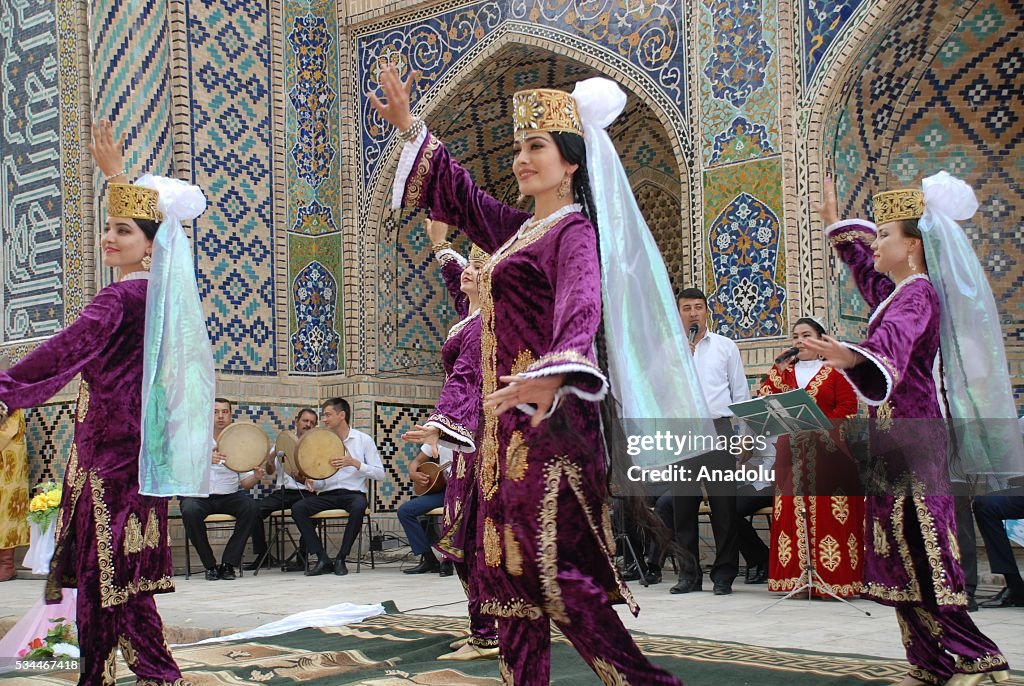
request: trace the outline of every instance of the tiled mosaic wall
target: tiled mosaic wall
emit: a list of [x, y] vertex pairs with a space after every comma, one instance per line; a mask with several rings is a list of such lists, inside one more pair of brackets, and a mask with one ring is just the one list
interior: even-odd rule
[[[98, 185], [82, 156], [90, 123], [83, 113], [119, 118], [132, 133], [132, 167], [179, 170], [207, 189], [211, 208], [194, 226], [195, 254], [221, 385], [246, 387], [243, 410], [276, 436], [301, 400], [340, 392], [355, 403], [357, 427], [373, 431], [389, 474], [376, 490], [373, 507], [390, 512], [409, 494], [404, 470], [417, 449], [397, 437], [428, 410], [441, 378], [437, 351], [454, 316], [420, 227], [421, 214], [387, 209], [399, 146], [389, 129], [371, 116], [367, 99], [381, 57], [424, 71], [413, 97], [417, 109], [486, 189], [510, 202], [517, 193], [510, 172], [510, 94], [532, 86], [570, 87], [576, 80], [601, 73], [616, 79], [630, 95], [626, 111], [609, 129], [676, 288], [701, 284], [711, 297], [715, 328], [739, 340], [752, 375], [773, 358], [792, 320], [805, 313], [828, 313], [846, 337], [863, 333], [864, 308], [832, 260], [808, 207], [828, 159], [834, 162], [846, 211], [863, 211], [873, 190], [949, 167], [977, 185], [983, 210], [968, 228], [998, 295], [1017, 378], [1024, 378], [1022, 243], [1021, 58], [1007, 42], [1020, 33], [1024, 11], [1021, 1], [860, 0], [773, 2], [769, 0], [674, 0], [641, 6], [626, 0], [415, 2], [304, 0], [181, 0], [120, 4], [107, 0], [27, 0], [0, 4], [0, 49], [5, 80], [0, 168], [4, 210], [0, 345], [16, 356], [72, 319], [106, 279], [94, 265]], [[29, 414], [32, 478], [59, 477], [70, 442], [70, 406], [65, 395]]]

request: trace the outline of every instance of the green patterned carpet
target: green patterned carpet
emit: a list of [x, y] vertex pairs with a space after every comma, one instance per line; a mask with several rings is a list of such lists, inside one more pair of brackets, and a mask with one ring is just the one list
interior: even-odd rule
[[[186, 677], [197, 686], [215, 686], [249, 684], [333, 686], [340, 685], [393, 686], [416, 684], [446, 686], [468, 686], [500, 684], [496, 660], [464, 663], [440, 662], [434, 658], [447, 651], [447, 644], [465, 633], [466, 619], [419, 615], [385, 614], [361, 623], [337, 628], [309, 629], [265, 639], [179, 648], [173, 652]], [[902, 677], [906, 667], [888, 659], [773, 649], [687, 638], [636, 635], [640, 648], [659, 664], [678, 676], [689, 686], [774, 686], [890, 684]], [[598, 680], [561, 635], [556, 635], [553, 650], [553, 683], [560, 686], [599, 684]], [[59, 673], [3, 681], [66, 686], [76, 681], [77, 674]], [[118, 663], [118, 684], [134, 684], [134, 678], [122, 661]], [[1018, 676], [1007, 683], [1022, 685], [1024, 680]]]

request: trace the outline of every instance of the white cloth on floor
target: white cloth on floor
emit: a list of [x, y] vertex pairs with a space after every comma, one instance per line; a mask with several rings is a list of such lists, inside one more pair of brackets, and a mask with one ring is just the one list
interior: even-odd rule
[[346, 602], [328, 607], [300, 612], [250, 630], [229, 635], [212, 637], [190, 644], [179, 644], [170, 647], [206, 644], [280, 635], [307, 628], [316, 627], [339, 626], [359, 622], [386, 612], [382, 604], [366, 605], [358, 605]]

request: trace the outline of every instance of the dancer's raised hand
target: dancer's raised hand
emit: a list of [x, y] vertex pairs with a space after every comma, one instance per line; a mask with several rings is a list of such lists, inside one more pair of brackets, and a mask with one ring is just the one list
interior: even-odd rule
[[821, 219], [827, 227], [839, 221], [838, 204], [836, 195], [834, 179], [830, 175], [825, 177], [822, 190], [822, 202], [811, 202], [811, 206], [813, 210]]
[[89, 144], [89, 149], [106, 180], [115, 183], [129, 183], [126, 174], [123, 156], [123, 150], [126, 137], [126, 133], [122, 133], [118, 140], [114, 141], [112, 123], [106, 120], [100, 120], [95, 123], [92, 130], [92, 140]]
[[827, 334], [818, 339], [808, 338], [803, 340], [803, 347], [821, 357], [825, 365], [839, 369], [849, 369], [866, 360], [860, 353], [844, 345]]
[[539, 426], [554, 403], [557, 391], [564, 383], [565, 374], [554, 375], [528, 378], [517, 375], [500, 377], [499, 381], [508, 385], [492, 393], [485, 398], [484, 407], [500, 415], [522, 403], [537, 406], [529, 424], [534, 427]]
[[428, 238], [432, 245], [438, 245], [446, 240], [449, 225], [442, 222], [427, 219], [425, 223], [425, 227]]
[[393, 64], [388, 64], [379, 71], [379, 79], [380, 89], [383, 93], [385, 101], [380, 100], [374, 92], [366, 93], [371, 103], [380, 116], [401, 131], [408, 129], [414, 122], [410, 108], [410, 94], [413, 86], [420, 73], [415, 70], [411, 71], [407, 79], [403, 82], [400, 77], [397, 69]]

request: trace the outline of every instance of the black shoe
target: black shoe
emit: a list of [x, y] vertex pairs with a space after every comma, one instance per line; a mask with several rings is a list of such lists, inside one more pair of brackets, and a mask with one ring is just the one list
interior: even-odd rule
[[349, 571], [343, 558], [339, 558], [334, 561], [334, 565], [333, 570], [335, 575], [340, 576], [348, 575]]
[[421, 574], [438, 572], [440, 569], [440, 564], [434, 555], [425, 554], [421, 556], [421, 560], [419, 564], [412, 568], [403, 570], [403, 574]]
[[645, 580], [648, 585], [659, 584], [662, 580], [662, 573], [660, 567], [657, 565], [648, 563], [648, 569]]
[[675, 594], [683, 594], [702, 590], [703, 576], [693, 579], [680, 579], [679, 582], [670, 589], [670, 593]]
[[1008, 587], [1004, 587], [997, 595], [990, 599], [979, 604], [981, 608], [994, 609], [1012, 607], [1024, 607], [1024, 597], [1015, 595], [1011, 593]]
[[292, 572], [303, 571], [307, 569], [307, 565], [305, 561], [301, 558], [296, 557], [286, 563], [284, 571], [288, 572]]
[[732, 587], [731, 583], [719, 582], [714, 582], [713, 587], [713, 595], [730, 595], [732, 592]]
[[638, 566], [634, 565], [626, 572], [622, 573], [622, 580], [627, 582], [636, 581], [640, 580], [640, 574]]
[[440, 577], [448, 577], [454, 575], [454, 569], [453, 562], [449, 560], [445, 560], [440, 563], [439, 574]]
[[313, 568], [305, 571], [305, 576], [317, 576], [332, 571], [334, 567], [333, 561], [325, 557], [319, 559]]
[[205, 570], [205, 576], [206, 580], [211, 581], [217, 580], [221, 578], [219, 572], [217, 568], [210, 568]]
[[230, 564], [225, 563], [221, 565], [220, 570], [220, 579], [225, 580], [235, 580], [236, 578], [234, 567]]
[[968, 599], [967, 610], [970, 613], [976, 612], [979, 610], [979, 606], [975, 597], [974, 593], [969, 593], [967, 599]]
[[756, 564], [748, 565], [746, 574], [745, 583], [750, 584], [765, 584], [768, 580], [768, 568], [766, 563], [757, 563]]

